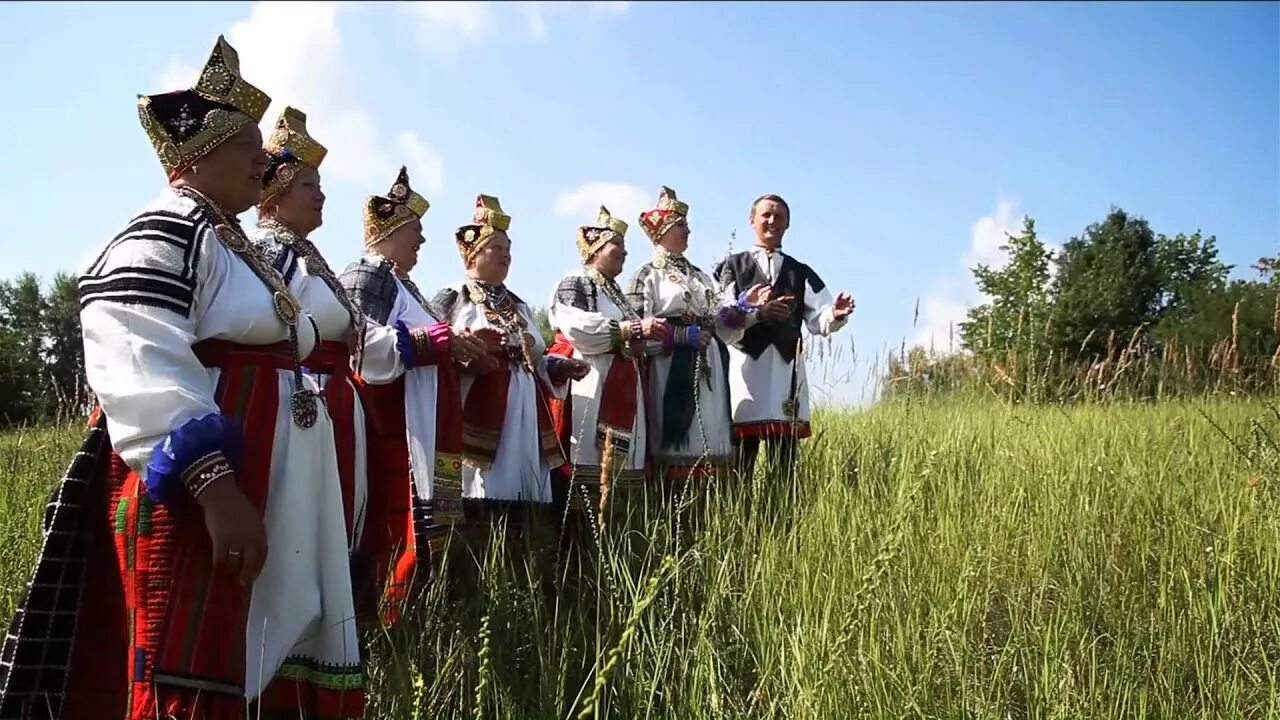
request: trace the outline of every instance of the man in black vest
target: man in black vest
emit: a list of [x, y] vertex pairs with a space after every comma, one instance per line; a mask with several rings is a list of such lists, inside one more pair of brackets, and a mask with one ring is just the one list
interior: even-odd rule
[[789, 467], [794, 458], [796, 440], [811, 436], [809, 399], [803, 359], [802, 324], [813, 335], [829, 336], [843, 327], [855, 307], [852, 298], [844, 292], [833, 297], [820, 277], [807, 265], [781, 252], [782, 238], [789, 226], [790, 208], [781, 197], [769, 193], [754, 201], [749, 218], [756, 236], [753, 248], [730, 256], [716, 267], [716, 276], [727, 298], [737, 298], [741, 292], [759, 282], [771, 286], [770, 299], [756, 312], [749, 314], [744, 338], [728, 347], [730, 400], [738, 449], [738, 468], [745, 478], [751, 477], [762, 438], [775, 469]]

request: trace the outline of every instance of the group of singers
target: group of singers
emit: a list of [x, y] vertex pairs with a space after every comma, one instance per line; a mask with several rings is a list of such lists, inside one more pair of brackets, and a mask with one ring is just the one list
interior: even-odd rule
[[[286, 106], [265, 144], [258, 127], [271, 100], [241, 76], [236, 51], [220, 37], [193, 88], [138, 98], [139, 118], [169, 178], [162, 193], [81, 265], [79, 282], [86, 374], [97, 400], [87, 436], [48, 505], [40, 557], [0, 654], [0, 717], [129, 718], [360, 717], [364, 707], [364, 671], [355, 622], [363, 583], [372, 578], [389, 619], [411, 586], [419, 557], [435, 551], [453, 529], [473, 532], [530, 505], [549, 504], [558, 483], [571, 507], [591, 514], [609, 502], [610, 488], [729, 475], [734, 466], [750, 478], [761, 439], [784, 459], [810, 430], [800, 329], [827, 336], [845, 325], [854, 305], [845, 293], [833, 297], [813, 270], [780, 250], [790, 211], [782, 197], [764, 195], [750, 207], [757, 244], [706, 273], [687, 260], [689, 206], [667, 187], [638, 221], [655, 252], [623, 285], [628, 223], [605, 210], [575, 237], [581, 264], [559, 280], [548, 313], [556, 341], [547, 348], [528, 305], [505, 285], [512, 260], [512, 220], [495, 197], [482, 195], [454, 238], [466, 277], [428, 297], [409, 278], [424, 242], [421, 220], [430, 207], [402, 168], [389, 192], [365, 200], [363, 254], [338, 273], [308, 238], [323, 221], [322, 144], [308, 134], [304, 113]], [[237, 216], [255, 206], [258, 224], [242, 229]]]

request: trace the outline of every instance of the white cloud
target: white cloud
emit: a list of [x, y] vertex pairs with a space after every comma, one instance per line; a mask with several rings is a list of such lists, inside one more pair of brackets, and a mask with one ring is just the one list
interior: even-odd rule
[[962, 258], [963, 266], [967, 269], [979, 263], [997, 267], [1002, 266], [1007, 260], [1007, 254], [999, 248], [1007, 243], [1008, 236], [1020, 232], [1023, 218], [1015, 215], [1015, 202], [1007, 199], [998, 200], [996, 211], [991, 215], [981, 218], [972, 225], [969, 248]]
[[528, 19], [529, 29], [531, 37], [536, 40], [543, 40], [548, 36], [548, 27], [549, 16], [582, 10], [585, 6], [591, 15], [619, 15], [627, 11], [630, 5], [628, 1], [614, 2], [568, 2], [558, 0], [522, 3]]
[[[285, 105], [294, 106], [307, 114], [308, 130], [329, 149], [323, 169], [326, 178], [376, 187], [389, 186], [400, 163], [385, 150], [371, 112], [361, 104], [337, 22], [339, 6], [332, 2], [260, 2], [253, 5], [247, 19], [234, 23], [226, 34], [228, 42], [237, 50], [243, 75], [273, 99], [262, 123], [263, 134], [268, 136]], [[189, 86], [199, 70], [186, 64], [186, 59], [173, 58], [159, 79], [166, 90]], [[442, 186], [443, 169], [438, 153], [428, 152], [430, 145], [417, 141], [428, 166], [421, 171]], [[195, 60], [203, 63], [204, 55]]]
[[421, 44], [430, 51], [445, 59], [451, 59], [457, 56], [464, 42], [474, 44], [486, 39], [492, 34], [496, 19], [491, 2], [451, 2], [426, 1], [410, 3], [405, 9], [415, 21], [418, 38]]
[[537, 42], [548, 38], [551, 20], [557, 16], [565, 16], [586, 9], [591, 16], [617, 16], [627, 11], [631, 2], [568, 2], [556, 0], [513, 3], [428, 1], [411, 3], [405, 8], [415, 25], [419, 41], [427, 50], [442, 60], [455, 61], [465, 46], [481, 44], [495, 35], [495, 30], [500, 22], [498, 5], [520, 10], [524, 14], [528, 35]]
[[654, 200], [650, 191], [631, 184], [617, 182], [597, 181], [586, 183], [570, 190], [559, 191], [555, 199], [552, 210], [556, 215], [564, 217], [575, 217], [584, 222], [589, 222], [594, 219], [600, 205], [606, 206], [611, 214], [622, 219], [632, 226], [636, 225], [639, 215], [647, 209]]
[[959, 323], [967, 317], [968, 310], [984, 300], [971, 279], [970, 268], [979, 263], [987, 264], [994, 269], [1002, 267], [1007, 261], [1007, 253], [999, 248], [1007, 243], [1008, 235], [1021, 232], [1022, 216], [1016, 212], [1016, 200], [999, 199], [994, 212], [977, 220], [971, 227], [968, 247], [961, 256], [960, 263], [964, 277], [959, 289], [954, 288], [956, 281], [945, 279], [937, 284], [933, 292], [920, 301], [917, 329], [909, 344], [941, 352], [959, 350]]
[[405, 159], [412, 186], [425, 195], [441, 191], [444, 185], [444, 165], [439, 151], [431, 144], [422, 140], [417, 134], [411, 131], [406, 131], [399, 134], [396, 140], [396, 148]]
[[920, 302], [920, 321], [915, 335], [909, 344], [922, 346], [931, 351], [948, 352], [960, 349], [959, 324], [965, 319], [972, 303], [940, 295], [930, 295]]
[[197, 79], [198, 68], [188, 65], [176, 57], [171, 57], [165, 70], [158, 75], [152, 92], [157, 94], [172, 91], [180, 88], [191, 87]]

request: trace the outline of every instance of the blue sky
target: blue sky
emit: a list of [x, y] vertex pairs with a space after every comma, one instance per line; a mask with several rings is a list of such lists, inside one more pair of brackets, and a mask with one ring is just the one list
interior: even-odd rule
[[268, 3], [0, 4], [0, 60], [9, 101], [0, 113], [0, 208], [9, 225], [2, 276], [69, 270], [161, 188], [164, 176], [136, 120], [135, 95], [188, 85], [220, 31], [238, 48], [246, 77], [274, 97], [265, 125], [288, 103], [308, 112], [312, 130], [331, 150], [323, 168], [327, 222], [314, 238], [334, 266], [346, 266], [361, 250], [360, 208], [366, 194], [386, 192], [401, 162], [432, 205], [417, 283], [431, 290], [462, 276], [451, 230], [468, 219], [476, 193], [496, 194], [513, 218], [515, 264], [509, 284], [532, 304], [544, 304], [559, 276], [577, 263], [573, 234], [602, 200], [630, 222], [631, 266], [647, 258], [651, 247], [634, 220], [666, 183], [691, 204], [692, 259], [706, 269], [725, 253], [736, 228], [738, 248], [747, 245], [749, 200], [768, 191], [788, 198], [795, 217], [784, 248], [813, 265], [833, 289], [852, 292], [859, 307], [813, 383], [829, 399], [857, 401], [875, 364], [903, 342], [947, 343], [947, 328], [976, 297], [967, 264], [998, 260], [1001, 235], [1030, 213], [1044, 239], [1058, 244], [1119, 205], [1168, 234], [1200, 230], [1217, 236], [1223, 258], [1247, 276], [1249, 262], [1280, 247], [1280, 4], [1041, 3], [923, 4], [613, 3], [272, 4]]

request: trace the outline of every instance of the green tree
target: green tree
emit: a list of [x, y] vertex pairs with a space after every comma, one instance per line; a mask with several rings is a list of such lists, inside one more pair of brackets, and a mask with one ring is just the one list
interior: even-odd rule
[[1054, 319], [1051, 326], [1050, 343], [1065, 356], [1085, 359], [1105, 355], [1111, 348], [1110, 343], [1113, 336], [1118, 347], [1123, 347], [1135, 332], [1145, 333], [1157, 315], [1162, 296], [1160, 263], [1157, 254], [1157, 240], [1145, 219], [1131, 216], [1122, 209], [1113, 208], [1104, 220], [1087, 227], [1083, 234], [1067, 241], [1057, 259], [1057, 272], [1052, 286]]
[[0, 424], [22, 424], [43, 418], [51, 408], [48, 402], [47, 375], [44, 371], [44, 337], [42, 325], [45, 306], [38, 279], [33, 273], [25, 272], [12, 281], [0, 281], [0, 335], [3, 346], [0, 352], [0, 387], [4, 387], [3, 406], [0, 410]]
[[54, 395], [55, 407], [59, 413], [82, 414], [87, 410], [88, 394], [84, 373], [83, 342], [81, 332], [77, 286], [73, 277], [65, 273], [59, 273], [54, 276], [46, 299], [43, 320], [43, 334], [46, 341], [47, 359], [46, 367], [51, 377], [50, 387]]
[[1280, 255], [1276, 256], [1265, 256], [1257, 260], [1252, 266], [1256, 270], [1260, 273], [1266, 283], [1272, 287], [1280, 289]]
[[963, 347], [980, 355], [998, 354], [1009, 351], [1026, 352], [1039, 348], [1050, 308], [1049, 271], [1052, 254], [1037, 236], [1033, 218], [1025, 217], [1021, 234], [1011, 235], [1001, 249], [1008, 253], [1008, 262], [998, 270], [982, 263], [971, 269], [978, 287], [991, 301], [970, 309], [966, 320], [961, 322], [959, 330]]
[[555, 332], [550, 323], [547, 309], [539, 307], [534, 309], [534, 319], [545, 345], [549, 347], [555, 342]]
[[1231, 267], [1219, 261], [1214, 237], [1203, 238], [1199, 231], [1189, 236], [1180, 233], [1174, 237], [1158, 236], [1156, 251], [1160, 290], [1153, 338], [1162, 342], [1176, 340], [1183, 346], [1206, 347], [1223, 339], [1230, 332], [1231, 312], [1220, 313], [1220, 301], [1228, 287], [1228, 277]]

